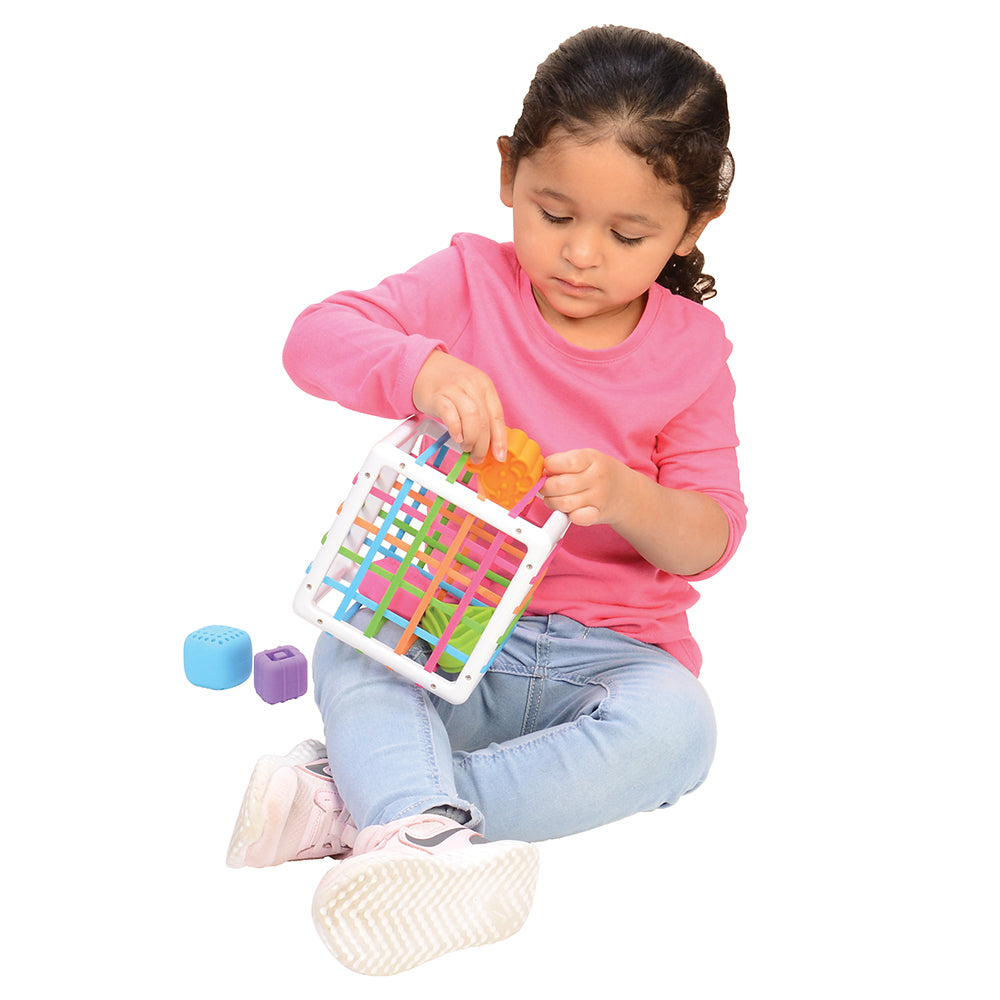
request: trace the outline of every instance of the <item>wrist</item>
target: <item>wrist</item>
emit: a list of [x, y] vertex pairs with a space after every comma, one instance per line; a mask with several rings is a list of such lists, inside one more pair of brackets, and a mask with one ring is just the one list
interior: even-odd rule
[[607, 502], [604, 507], [602, 521], [617, 531], [628, 526], [635, 519], [643, 501], [643, 495], [650, 485], [655, 485], [645, 476], [617, 460], [611, 459], [608, 476]]

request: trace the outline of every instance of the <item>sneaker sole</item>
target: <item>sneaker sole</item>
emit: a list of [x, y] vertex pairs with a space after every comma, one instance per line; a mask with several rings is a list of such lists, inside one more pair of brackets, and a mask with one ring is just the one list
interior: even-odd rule
[[319, 885], [313, 901], [313, 920], [322, 940], [337, 959], [353, 971], [372, 976], [394, 975], [456, 950], [492, 943], [513, 935], [524, 923], [530, 910], [538, 873], [538, 849], [528, 843], [498, 842], [471, 846], [451, 853], [419, 857], [374, 853], [352, 858], [328, 874]]
[[[275, 848], [294, 798], [297, 782], [289, 782], [290, 787], [277, 792], [265, 808], [265, 801], [270, 783], [279, 769], [309, 763], [325, 755], [325, 746], [311, 739], [298, 744], [285, 756], [269, 755], [260, 758], [255, 766], [246, 790], [227, 853], [227, 866], [234, 868], [247, 866], [247, 852], [259, 842], [266, 826], [274, 832]], [[253, 867], [265, 867], [275, 864], [272, 853], [271, 860], [260, 863], [256, 858]]]

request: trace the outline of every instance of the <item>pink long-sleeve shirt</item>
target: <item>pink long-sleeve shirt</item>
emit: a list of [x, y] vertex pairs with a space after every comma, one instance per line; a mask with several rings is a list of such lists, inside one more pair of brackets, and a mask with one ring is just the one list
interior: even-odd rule
[[565, 615], [590, 626], [610, 628], [666, 649], [697, 676], [702, 656], [689, 631], [686, 612], [699, 597], [691, 582], [711, 576], [732, 557], [745, 528], [746, 509], [739, 484], [733, 409], [734, 385], [726, 362], [731, 350], [720, 320], [706, 308], [653, 285], [641, 320], [624, 343], [596, 352], [570, 344], [543, 320], [512, 246], [465, 233], [455, 237], [448, 248], [370, 290], [342, 292], [306, 309], [295, 321], [284, 350], [284, 364], [293, 381], [306, 392], [370, 414], [403, 419], [415, 411], [411, 392], [419, 369], [432, 351], [441, 348], [488, 373], [497, 387], [508, 426], [522, 428], [548, 454], [579, 448], [596, 448], [665, 486], [702, 492], [717, 500], [730, 522], [728, 546], [717, 564], [695, 577], [682, 577], [656, 569], [608, 526], [571, 526], [526, 613]]

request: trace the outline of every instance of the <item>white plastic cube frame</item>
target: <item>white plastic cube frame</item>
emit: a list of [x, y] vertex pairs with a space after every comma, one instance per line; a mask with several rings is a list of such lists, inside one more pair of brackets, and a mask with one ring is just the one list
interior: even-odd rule
[[[439, 423], [426, 417], [410, 417], [375, 446], [367, 458], [294, 599], [294, 609], [301, 617], [454, 705], [465, 702], [489, 666], [545, 570], [569, 525], [567, 516], [551, 511], [541, 524], [520, 514], [540, 487], [540, 482], [513, 511], [478, 495], [471, 486], [452, 478], [425, 459], [429, 450], [420, 443], [432, 438], [431, 450], [444, 447], [461, 459], [462, 454]], [[497, 531], [495, 547], [503, 542], [505, 565], [511, 566], [511, 551], [524, 551], [486, 625], [459, 672], [449, 675], [428, 668], [349, 621], [360, 607], [379, 608], [383, 619], [405, 626], [435, 649], [429, 663], [436, 664], [444, 649], [455, 651], [446, 641], [454, 624], [440, 637], [432, 636], [358, 591], [384, 543], [393, 546], [392, 522], [384, 507], [397, 488], [396, 508], [413, 494], [408, 483], [423, 496], [436, 497], [468, 518]], [[381, 517], [383, 539], [375, 541], [371, 530], [358, 525], [375, 523]], [[482, 603], [470, 595], [460, 599], [459, 606]]]

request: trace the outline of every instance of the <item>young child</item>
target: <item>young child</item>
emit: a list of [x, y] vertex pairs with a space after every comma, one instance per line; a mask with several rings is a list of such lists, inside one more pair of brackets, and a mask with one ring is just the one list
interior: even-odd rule
[[[283, 356], [289, 375], [304, 391], [360, 411], [401, 419], [416, 411], [437, 417], [474, 460], [505, 456], [507, 426], [520, 428], [540, 444], [545, 459], [544, 503], [568, 514], [572, 525], [525, 615], [466, 704], [452, 707], [324, 633], [317, 644], [312, 668], [327, 746], [308, 740], [285, 757], [263, 757], [252, 775], [230, 848], [229, 864], [264, 866], [300, 858], [341, 857], [320, 881], [312, 911], [320, 935], [339, 961], [364, 974], [392, 974], [461, 947], [500, 940], [521, 927], [530, 906], [538, 865], [536, 841], [561, 837], [674, 803], [704, 781], [714, 754], [716, 723], [698, 676], [701, 658], [684, 613], [698, 597], [690, 583], [716, 573], [734, 553], [746, 522], [738, 478], [728, 342], [719, 320], [700, 303], [715, 294], [695, 242], [724, 207], [732, 175], [726, 91], [718, 74], [688, 47], [645, 31], [606, 27], [586, 30], [564, 43], [539, 67], [512, 135], [500, 138], [501, 199], [513, 212], [513, 244], [459, 234], [448, 248], [366, 292], [343, 292], [305, 310], [294, 323]], [[379, 634], [393, 645], [393, 624]]]

